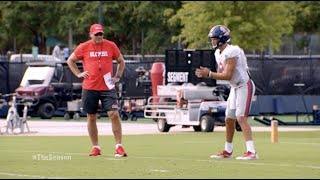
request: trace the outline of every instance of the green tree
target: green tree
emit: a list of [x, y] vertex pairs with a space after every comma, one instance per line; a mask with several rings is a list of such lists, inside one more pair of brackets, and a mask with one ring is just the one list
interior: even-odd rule
[[[103, 24], [105, 28], [105, 37], [117, 43], [124, 54], [153, 54], [157, 53], [163, 54], [165, 49], [176, 48], [176, 43], [181, 39], [185, 48], [209, 48], [207, 35], [211, 27], [218, 24], [224, 24], [230, 28], [233, 44], [238, 44], [246, 50], [256, 51], [262, 51], [269, 45], [274, 51], [278, 50], [282, 43], [284, 38], [294, 32], [304, 32], [313, 33], [319, 31], [320, 24], [318, 20], [320, 15], [320, 3], [316, 1], [281, 1], [277, 2], [257, 1], [215, 1], [209, 2], [201, 1], [187, 2], [175, 1], [102, 1], [102, 10]], [[34, 40], [39, 40], [40, 53], [45, 53], [45, 44], [48, 37], [55, 37], [64, 43], [68, 42], [69, 28], [73, 34], [73, 44], [77, 45], [88, 39], [88, 30], [91, 24], [98, 22], [99, 10], [99, 1], [13, 1], [0, 1], [0, 48], [4, 54], [6, 50], [12, 49], [15, 37], [18, 52], [30, 50]]]
[[[161, 1], [157, 2], [145, 1], [102, 1], [102, 23], [105, 29], [105, 35], [104, 37], [115, 42], [124, 54], [133, 54], [142, 53], [146, 54], [159, 53], [164, 53], [164, 49], [171, 44], [171, 29], [166, 24], [167, 16], [164, 15], [164, 11], [170, 7], [173, 11], [181, 7], [181, 3], [177, 2]], [[67, 29], [71, 27], [73, 31], [74, 41], [76, 45], [88, 39], [88, 29], [92, 23], [98, 23], [98, 11], [100, 3], [98, 1], [94, 2], [89, 1], [73, 1], [69, 2], [58, 2], [62, 5], [59, 6], [61, 14], [60, 20], [57, 24], [60, 33], [65, 38], [67, 38]]]
[[38, 46], [40, 53], [45, 52], [45, 46], [46, 36], [49, 32], [54, 30], [56, 28], [51, 24], [54, 24], [56, 11], [57, 10], [55, 2], [51, 1], [21, 1], [17, 2], [9, 1], [3, 1], [5, 2], [0, 2], [2, 7], [1, 12], [1, 22], [3, 25], [1, 29], [1, 32], [6, 34], [1, 36], [8, 42], [5, 42], [13, 46], [13, 38], [15, 37], [17, 41], [17, 45], [22, 52], [25, 49], [31, 49], [32, 45]]
[[160, 53], [164, 53], [165, 48], [171, 45], [172, 29], [166, 24], [167, 22], [168, 14], [164, 14], [168, 8], [175, 11], [181, 7], [181, 2], [159, 1], [127, 1], [123, 2], [119, 1], [114, 2], [103, 2], [103, 8], [105, 19], [105, 26], [109, 30], [108, 35], [109, 39], [114, 40], [119, 45], [122, 50], [128, 54], [132, 54], [141, 53], [145, 54]]
[[296, 3], [296, 7], [295, 11], [296, 17], [296, 21], [294, 25], [294, 32], [319, 32], [320, 30], [320, 20], [319, 22], [320, 16], [320, 2], [318, 1], [299, 1], [297, 2]]
[[[73, 39], [72, 43], [76, 46], [76, 45], [89, 39], [89, 29], [91, 24], [95, 23], [99, 23], [98, 13], [99, 11], [99, 1], [60, 1], [57, 2], [59, 10], [58, 19], [56, 24], [57, 30], [52, 34], [60, 38], [66, 43], [68, 40], [69, 34], [69, 30], [71, 30]], [[107, 29], [105, 33], [108, 33]]]
[[257, 50], [262, 51], [269, 45], [274, 50], [278, 50], [282, 42], [281, 38], [286, 35], [290, 34], [292, 31], [292, 27], [295, 21], [295, 17], [291, 10], [295, 7], [294, 2], [265, 2], [261, 1], [257, 2], [235, 1], [226, 2], [222, 1], [216, 1], [214, 2], [185, 2], [175, 16], [169, 19], [170, 24], [180, 23], [183, 27], [178, 35], [172, 37], [173, 42], [174, 41], [181, 37], [187, 48], [208, 48], [208, 39], [207, 35], [210, 29], [215, 25], [222, 24], [227, 26], [231, 31], [231, 40], [233, 44], [238, 44], [246, 50]]
[[[39, 39], [40, 53], [46, 53], [46, 41], [48, 37], [54, 37], [65, 43], [68, 41], [69, 31], [71, 29], [73, 36], [73, 44], [77, 45], [82, 42], [89, 39], [88, 30], [92, 23], [98, 23], [100, 1], [59, 1], [55, 2], [47, 1], [20, 1], [14, 2], [8, 1], [0, 2], [0, 21], [2, 25], [0, 28], [0, 38], [5, 41], [0, 42], [0, 48], [2, 49], [6, 46], [13, 47], [13, 37], [17, 38], [17, 48], [19, 52], [26, 50], [30, 52], [33, 40]], [[142, 53], [147, 54], [160, 53], [164, 53], [164, 49], [171, 46], [171, 37], [174, 31], [178, 31], [179, 26], [174, 26], [168, 27], [166, 19], [181, 7], [181, 1], [158, 1], [154, 2], [148, 1], [102, 1], [102, 15], [103, 21], [102, 23], [105, 28], [105, 38], [115, 42], [125, 54], [133, 54]]]

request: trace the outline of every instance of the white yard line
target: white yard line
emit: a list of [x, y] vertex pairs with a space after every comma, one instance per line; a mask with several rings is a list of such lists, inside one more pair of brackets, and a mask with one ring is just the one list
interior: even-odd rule
[[320, 146], [320, 143], [310, 143], [296, 142], [278, 142], [280, 143], [293, 144], [297, 144], [306, 145], [319, 146]]
[[24, 177], [33, 178], [48, 179], [66, 179], [68, 178], [60, 177], [48, 177], [36, 175], [32, 175], [22, 174], [12, 173], [0, 172], [0, 175], [12, 176], [17, 177]]

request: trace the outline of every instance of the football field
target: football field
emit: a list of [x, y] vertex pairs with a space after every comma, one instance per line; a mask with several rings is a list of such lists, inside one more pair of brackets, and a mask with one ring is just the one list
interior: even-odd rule
[[4, 179], [13, 178], [77, 178], [123, 178], [127, 179], [136, 178], [142, 179], [147, 178], [208, 178], [212, 179], [221, 178], [241, 179], [246, 178], [257, 178], [261, 179], [274, 178], [292, 179], [299, 178], [308, 179], [312, 178], [316, 179], [320, 177], [320, 131], [279, 131], [279, 143], [272, 144], [270, 138], [270, 132], [253, 132], [255, 147], [259, 156], [259, 160], [244, 161], [234, 159], [246, 152], [244, 140], [241, 132], [236, 132], [234, 142], [234, 158], [230, 159], [210, 159], [209, 156], [218, 152], [224, 148], [225, 135], [224, 130], [210, 133], [195, 132], [189, 131], [178, 133], [170, 133], [123, 135], [123, 143], [129, 157], [114, 157], [114, 139], [112, 135], [100, 135], [99, 139], [103, 155], [95, 157], [87, 156], [91, 150], [89, 136], [0, 136], [0, 178]]

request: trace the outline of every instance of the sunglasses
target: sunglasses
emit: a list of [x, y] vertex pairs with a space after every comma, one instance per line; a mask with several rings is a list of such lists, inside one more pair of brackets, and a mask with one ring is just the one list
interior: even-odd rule
[[93, 35], [95, 36], [102, 36], [104, 34], [100, 32], [95, 34]]

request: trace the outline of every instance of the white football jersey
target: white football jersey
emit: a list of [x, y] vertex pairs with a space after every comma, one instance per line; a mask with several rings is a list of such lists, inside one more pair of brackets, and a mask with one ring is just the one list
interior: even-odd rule
[[229, 43], [220, 55], [220, 49], [215, 50], [215, 57], [217, 64], [218, 68], [224, 72], [227, 63], [227, 59], [236, 57], [237, 61], [233, 76], [229, 82], [231, 87], [238, 87], [244, 84], [250, 79], [248, 73], [248, 69], [247, 60], [245, 55], [243, 51], [239, 46], [235, 45], [229, 45]]

